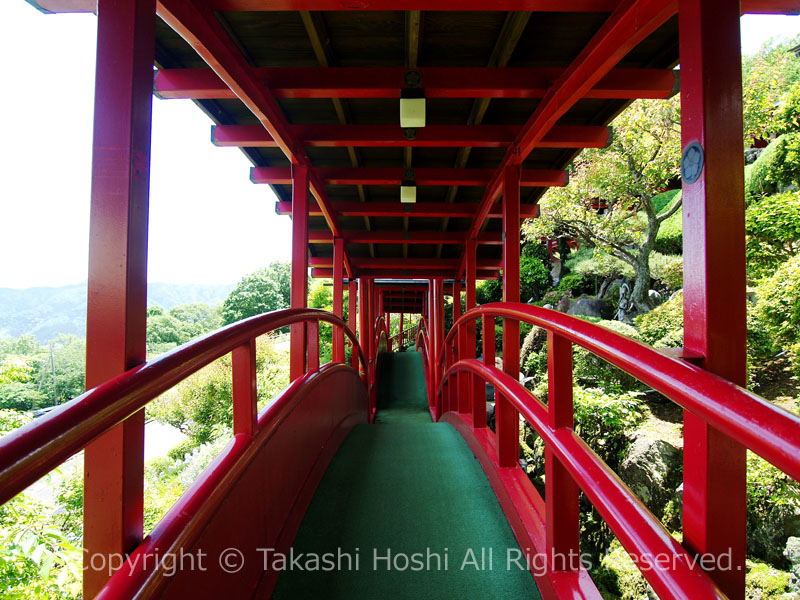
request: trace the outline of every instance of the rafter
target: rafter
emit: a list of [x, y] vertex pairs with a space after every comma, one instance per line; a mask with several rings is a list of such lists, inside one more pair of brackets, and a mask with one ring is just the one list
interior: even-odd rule
[[[400, 186], [407, 178], [407, 170], [400, 168], [326, 168], [318, 167], [315, 172], [326, 185], [369, 185]], [[419, 168], [413, 170], [414, 175], [413, 179], [417, 186], [485, 186], [489, 183], [493, 173], [492, 169]], [[530, 187], [554, 187], [567, 185], [567, 171], [554, 169], [522, 170], [521, 186]], [[291, 167], [253, 167], [249, 178], [255, 183], [264, 184], [291, 184]]]
[[[469, 239], [477, 236], [488, 212], [499, 192], [501, 178], [506, 166], [510, 164], [522, 164], [534, 147], [543, 147], [544, 140], [556, 127], [556, 122], [592, 87], [614, 67], [633, 48], [654, 31], [677, 11], [677, 0], [624, 0], [612, 14], [547, 93], [523, 128], [516, 136], [513, 144], [507, 151], [483, 197], [480, 209], [469, 231]], [[464, 265], [464, 252], [462, 258], [459, 274]]]
[[[400, 127], [392, 125], [360, 125], [290, 125], [289, 130], [301, 145], [312, 147], [461, 147], [465, 146], [490, 148], [509, 147], [520, 132], [521, 127], [516, 125], [430, 125], [418, 130], [414, 139], [408, 139]], [[555, 126], [544, 137], [537, 146], [545, 148], [603, 148], [611, 141], [610, 128], [597, 126]], [[262, 127], [246, 125], [212, 126], [212, 142], [218, 146], [253, 147], [277, 147], [277, 143]]]
[[[344, 231], [342, 236], [347, 244], [400, 244], [404, 243], [413, 244], [463, 244], [466, 238], [465, 232], [417, 231], [404, 232], [400, 231]], [[477, 240], [479, 244], [492, 245], [502, 245], [502, 232], [481, 232], [478, 236]], [[327, 231], [309, 231], [309, 243], [320, 244], [333, 244], [333, 236]]]
[[[331, 204], [337, 216], [407, 217], [441, 218], [445, 217], [456, 218], [474, 218], [478, 208], [478, 204], [455, 203], [427, 203], [404, 204], [397, 202], [371, 202], [367, 203], [353, 202], [335, 202]], [[535, 218], [539, 213], [538, 205], [526, 204], [520, 207], [521, 218]], [[291, 201], [278, 201], [276, 205], [276, 213], [280, 215], [291, 215]], [[502, 218], [501, 206], [496, 205], [489, 211], [488, 218]], [[321, 210], [312, 204], [309, 212], [310, 216], [322, 216]]]
[[[332, 98], [340, 121], [347, 122], [340, 99], [355, 98], [399, 98], [406, 69], [402, 68], [265, 68], [252, 70], [254, 77], [263, 85], [268, 85], [274, 98]], [[551, 85], [563, 74], [564, 69], [550, 68], [453, 68], [419, 67], [426, 98], [543, 98]], [[620, 69], [611, 71], [585, 93], [584, 98], [595, 99], [667, 98], [676, 92], [676, 72], [668, 69]], [[231, 99], [237, 97], [211, 69], [168, 69], [157, 71], [154, 82], [154, 91], [161, 99]]]
[[[356, 270], [356, 277], [363, 277], [395, 278], [406, 276], [418, 278], [431, 278], [436, 277], [451, 278], [455, 277], [456, 269], [433, 269], [417, 271], [400, 271], [393, 269], [363, 269], [361, 270]], [[324, 268], [312, 268], [311, 273], [312, 277], [319, 278], [332, 278], [333, 274], [333, 270]], [[497, 279], [499, 271], [495, 270], [478, 270], [477, 275], [478, 279]]]
[[[435, 269], [455, 269], [458, 265], [458, 259], [391, 258], [357, 259], [353, 258], [352, 264], [356, 271], [373, 268], [380, 269], [414, 270]], [[309, 257], [309, 266], [323, 268], [333, 268], [333, 257]], [[498, 270], [501, 266], [499, 259], [484, 259], [478, 261], [478, 268], [482, 270]]]
[[[236, 46], [207, 6], [192, 0], [159, 0], [157, 11], [160, 17], [182, 37], [215, 72], [248, 108], [259, 121], [262, 129], [284, 153], [291, 163], [311, 167], [310, 160], [292, 132], [276, 101], [267, 88], [256, 81], [249, 66]], [[311, 170], [310, 189], [318, 204], [333, 235], [340, 235], [341, 231], [331, 208], [324, 187]], [[350, 274], [349, 257], [345, 252], [345, 267]]]

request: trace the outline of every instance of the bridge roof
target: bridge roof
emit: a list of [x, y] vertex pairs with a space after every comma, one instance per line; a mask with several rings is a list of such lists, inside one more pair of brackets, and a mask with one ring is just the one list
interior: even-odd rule
[[[677, 91], [678, 33], [676, 0], [479, 0], [411, 0], [161, 0], [158, 4], [155, 92], [166, 98], [193, 98], [217, 125], [211, 135], [215, 144], [240, 147], [253, 164], [252, 181], [271, 185], [278, 197], [277, 212], [291, 214], [291, 165], [310, 166], [313, 201], [308, 225], [312, 274], [330, 277], [334, 235], [344, 237], [347, 275], [410, 278], [461, 276], [464, 268], [464, 241], [478, 240], [478, 277], [496, 277], [502, 253], [502, 220], [498, 200], [502, 168], [510, 164], [522, 167], [522, 216], [536, 216], [536, 203], [548, 187], [567, 183], [565, 169], [583, 147], [601, 147], [609, 143], [608, 123], [635, 98], [666, 98]], [[426, 97], [426, 125], [412, 130], [400, 126], [400, 96], [422, 94]], [[744, 0], [744, 12], [785, 12], [793, 0]], [[58, 12], [93, 9], [92, 0], [39, 0], [40, 7]], [[399, 188], [404, 181], [416, 183], [416, 204], [401, 204]]]

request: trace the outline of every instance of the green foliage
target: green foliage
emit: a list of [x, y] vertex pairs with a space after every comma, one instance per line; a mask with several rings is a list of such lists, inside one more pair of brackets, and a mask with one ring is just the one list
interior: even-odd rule
[[481, 305], [494, 302], [498, 302], [502, 300], [502, 278], [495, 280], [487, 280], [479, 281], [476, 286], [476, 301], [478, 305]]
[[677, 189], [671, 189], [655, 195], [652, 199], [654, 211], [658, 214], [660, 214], [669, 208], [677, 198], [676, 198], [681, 190]]
[[217, 309], [201, 302], [176, 306], [165, 313], [161, 307], [155, 306], [148, 308], [147, 331], [147, 338], [148, 354], [152, 355], [154, 350], [172, 347], [183, 344], [203, 334], [219, 328], [223, 324]]
[[[213, 441], [224, 430], [231, 427], [233, 422], [231, 358], [229, 354], [205, 367], [179, 384], [148, 406], [150, 416], [179, 429], [188, 436], [196, 446]], [[272, 341], [262, 337], [257, 340], [257, 375], [259, 407], [264, 405], [288, 385], [288, 353], [276, 349]]]
[[557, 289], [561, 291], [570, 291], [574, 297], [591, 290], [591, 282], [582, 275], [578, 273], [570, 273], [562, 278], [559, 283]]
[[747, 487], [748, 501], [747, 506], [748, 554], [767, 561], [774, 565], [782, 565], [786, 562], [782, 553], [787, 537], [785, 526], [787, 519], [795, 518], [800, 512], [800, 484], [758, 456], [748, 450], [747, 457]]
[[654, 247], [654, 250], [663, 254], [675, 255], [679, 255], [683, 253], [683, 231], [682, 206], [673, 214], [662, 222], [659, 228]]
[[642, 341], [656, 348], [665, 347], [681, 347], [683, 343], [683, 292], [678, 292], [665, 302], [647, 313], [636, 317], [634, 321], [639, 331], [639, 335]]
[[749, 205], [746, 210], [746, 222], [747, 244], [746, 248], [749, 273], [755, 277], [766, 275], [774, 271], [786, 259], [797, 254], [800, 249], [800, 190], [765, 197]]
[[778, 103], [773, 124], [776, 133], [782, 134], [800, 131], [800, 81], [795, 81], [782, 95]]
[[575, 432], [613, 469], [617, 469], [630, 442], [629, 434], [644, 416], [642, 405], [636, 393], [627, 392], [621, 393], [612, 393], [600, 388], [588, 388], [574, 387], [574, 406]]
[[753, 164], [747, 166], [745, 172], [745, 197], [748, 205], [757, 201], [764, 196], [776, 193], [783, 187], [800, 183], [800, 137], [800, 133], [787, 133], [776, 138], [763, 150]]
[[22, 426], [31, 421], [31, 416], [27, 413], [19, 412], [15, 410], [4, 408], [0, 408], [0, 437]]
[[30, 380], [33, 371], [33, 367], [27, 359], [18, 356], [8, 355], [0, 363], [0, 385], [12, 383], [24, 383]]
[[[581, 385], [600, 388], [607, 390], [632, 390], [641, 386], [637, 380], [628, 374], [579, 346], [574, 345], [573, 356], [573, 370], [574, 376]], [[601, 320], [597, 324], [607, 329], [634, 339], [640, 339], [637, 330], [633, 327], [619, 321], [605, 321]]]
[[290, 264], [287, 268], [285, 263], [276, 262], [264, 269], [252, 273], [244, 277], [231, 292], [223, 303], [220, 311], [224, 323], [229, 324], [255, 315], [290, 307], [290, 297], [286, 287], [290, 285]]
[[0, 584], [4, 587], [3, 598], [13, 599], [31, 598], [44, 600], [77, 598], [80, 594], [81, 578], [80, 566], [81, 554], [79, 549], [57, 528], [49, 521], [45, 507], [34, 499], [23, 494], [16, 497], [0, 508]]
[[520, 259], [520, 300], [525, 302], [532, 298], [534, 300], [540, 298], [543, 292], [550, 287], [551, 281], [549, 270], [544, 264], [540, 257], [523, 255]]
[[769, 334], [776, 346], [788, 350], [796, 369], [800, 372], [800, 300], [800, 255], [796, 255], [781, 265], [774, 274], [762, 280], [756, 289], [758, 300], [755, 310], [755, 316]]
[[53, 403], [48, 400], [47, 396], [36, 389], [36, 386], [30, 383], [8, 383], [4, 385], [0, 385], [0, 409], [10, 409], [16, 411], [28, 411], [37, 409]]
[[593, 579], [596, 583], [603, 598], [619, 600], [639, 600], [650, 597], [650, 588], [646, 580], [631, 557], [615, 538], [608, 549], [607, 553], [603, 556], [598, 568], [592, 573]]
[[575, 273], [587, 276], [594, 276], [615, 279], [622, 277], [634, 278], [634, 270], [628, 263], [608, 253], [598, 249], [586, 248], [571, 255], [570, 259], [566, 263], [569, 269]]
[[673, 256], [664, 264], [653, 270], [653, 275], [656, 279], [660, 279], [669, 289], [676, 290], [683, 288], [683, 258], [680, 256]]
[[766, 138], [769, 134], [781, 132], [786, 126], [786, 119], [781, 110], [781, 100], [785, 93], [800, 80], [800, 62], [788, 50], [800, 42], [800, 36], [783, 43], [766, 45], [755, 56], [743, 57], [743, 97], [744, 141], [745, 147], [749, 147], [755, 139]]
[[785, 571], [778, 570], [767, 564], [754, 560], [746, 560], [746, 574], [745, 595], [748, 600], [775, 600], [792, 598], [790, 584], [790, 574]]

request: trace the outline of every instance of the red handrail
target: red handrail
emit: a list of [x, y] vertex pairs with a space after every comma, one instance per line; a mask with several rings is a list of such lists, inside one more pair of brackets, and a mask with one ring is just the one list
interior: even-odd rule
[[532, 324], [552, 332], [580, 346], [624, 371], [703, 419], [714, 427], [759, 455], [795, 479], [800, 480], [800, 417], [778, 407], [761, 397], [701, 368], [658, 351], [644, 344], [600, 326], [557, 311], [519, 303], [490, 303], [471, 310], [457, 320], [447, 337], [438, 362], [443, 365], [444, 347], [452, 344], [456, 329], [481, 317], [507, 318]]
[[[575, 433], [572, 422], [571, 344], [577, 344], [640, 380], [741, 444], [755, 452], [795, 479], [800, 479], [800, 418], [758, 396], [698, 367], [595, 324], [555, 311], [518, 303], [492, 303], [470, 310], [458, 319], [448, 334], [436, 364], [444, 372], [436, 392], [436, 400], [452, 411], [447, 419], [459, 424], [469, 420], [457, 414], [459, 408], [449, 399], [457, 385], [449, 380], [457, 373], [469, 373], [495, 386], [498, 395], [529, 422], [559, 463], [553, 469], [563, 469], [566, 476], [579, 486], [604, 518], [625, 548], [641, 558], [668, 557], [670, 567], [642, 569], [643, 574], [661, 598], [714, 598], [723, 597], [716, 585], [682, 546], [674, 540], [655, 517], [599, 457]], [[451, 360], [459, 329], [478, 319], [484, 319], [484, 327], [496, 318], [512, 319], [544, 328], [548, 331], [549, 395], [547, 407], [514, 377], [476, 359]], [[577, 535], [577, 514], [559, 513], [560, 507], [549, 505], [559, 492], [549, 474], [546, 478], [548, 514], [545, 525], [548, 531], [546, 553], [554, 549], [551, 535], [570, 540], [571, 532]], [[518, 432], [513, 428], [502, 434], [499, 428], [491, 443], [500, 457], [504, 446], [518, 448]], [[474, 385], [465, 390], [471, 401], [472, 432], [486, 425], [478, 423], [477, 402], [483, 403], [483, 398], [473, 397]], [[512, 467], [517, 458], [504, 465], [501, 457], [495, 467]]]
[[331, 313], [316, 309], [286, 309], [252, 317], [228, 326], [183, 345], [114, 378], [62, 405], [47, 414], [0, 438], [0, 504], [4, 503], [85, 447], [93, 440], [134, 414], [159, 395], [208, 364], [268, 332], [294, 323], [326, 321], [343, 328], [358, 354], [366, 373], [368, 365], [355, 336], [344, 321]]

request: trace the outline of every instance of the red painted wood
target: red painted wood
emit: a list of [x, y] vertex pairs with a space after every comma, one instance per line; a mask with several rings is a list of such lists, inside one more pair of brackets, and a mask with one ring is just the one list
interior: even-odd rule
[[[746, 384], [746, 298], [743, 157], [737, 145], [742, 136], [742, 94], [738, 6], [719, 1], [681, 1], [680, 22], [680, 41], [682, 69], [682, 143], [684, 147], [694, 141], [700, 142], [705, 152], [705, 168], [698, 181], [683, 186], [685, 278], [684, 285], [684, 348], [703, 357], [702, 367], [740, 385]], [[731, 569], [715, 571], [712, 575], [730, 599], [743, 599], [746, 544], [746, 456], [744, 448], [687, 411], [684, 418], [684, 497], [683, 528], [685, 545], [694, 552], [733, 556]]]
[[[337, 201], [331, 205], [337, 216], [374, 216], [397, 217], [426, 217], [475, 218], [478, 204], [452, 203], [427, 203], [403, 204], [395, 202], [347, 202]], [[538, 205], [521, 205], [521, 218], [533, 218], [538, 216], [539, 212]], [[280, 215], [291, 215], [291, 202], [278, 201], [276, 205], [276, 212]], [[501, 206], [495, 205], [490, 208], [487, 218], [502, 218]], [[310, 208], [310, 216], [323, 216], [322, 210], [313, 202]]]
[[[436, 230], [430, 231], [412, 231], [408, 232], [396, 230], [397, 231], [347, 231], [341, 232], [346, 244], [396, 244], [400, 243], [415, 244], [463, 244], [466, 238], [465, 234], [461, 232], [444, 232]], [[502, 234], [498, 232], [480, 232], [475, 239], [481, 244], [492, 245], [502, 245]], [[333, 243], [333, 237], [329, 231], [308, 231], [309, 243]]]
[[315, 372], [319, 370], [320, 366], [320, 353], [319, 330], [319, 323], [315, 321], [311, 321], [306, 324], [307, 344], [307, 368], [308, 372]]
[[[348, 168], [316, 168], [315, 172], [326, 185], [380, 185], [384, 186], [401, 185], [406, 178], [406, 169], [400, 168], [352, 167]], [[484, 186], [488, 184], [494, 172], [490, 169], [420, 168], [414, 170], [414, 180], [417, 186]], [[526, 187], [545, 187], [564, 186], [567, 182], [567, 174], [565, 170], [551, 169], [529, 169], [522, 171], [521, 184]], [[262, 184], [291, 184], [291, 167], [252, 167], [250, 177], [252, 182]], [[334, 204], [334, 208], [339, 214], [339, 207]], [[453, 208], [453, 203], [444, 203]]]
[[[366, 392], [353, 371], [345, 365], [330, 364], [297, 380], [260, 414], [256, 437], [237, 436], [163, 518], [121, 571], [108, 584], [97, 598], [101, 600], [142, 596], [168, 599], [238, 597], [250, 597], [257, 588], [259, 597], [269, 597], [278, 575], [276, 571], [264, 567], [264, 547], [287, 552], [321, 476], [340, 443], [354, 425], [366, 422]], [[159, 562], [151, 558], [171, 551], [179, 556], [182, 549], [184, 556], [205, 554], [204, 569], [179, 569], [170, 577], [170, 561]], [[224, 572], [218, 559], [228, 547], [242, 551], [242, 568], [234, 573]], [[259, 515], [251, 520], [243, 527], [243, 515]], [[287, 462], [292, 462], [292, 469], [284, 468]]]
[[[557, 5], [541, 0], [526, 0], [526, 5], [510, 0], [502, 0], [503, 3], [492, 5], [495, 10], [530, 10], [543, 12], [548, 10], [586, 12], [610, 12], [617, 6], [612, 0], [583, 0], [565, 5]], [[350, 6], [340, 5], [334, 8], [320, 8], [309, 0], [306, 10], [445, 10], [485, 10], [487, 5], [471, 0], [470, 8], [465, 8], [463, 4], [453, 7], [441, 0], [432, 5], [429, 3], [415, 7], [406, 3], [371, 3]], [[795, 0], [741, 0], [741, 14], [800, 14], [800, 8]], [[214, 0], [215, 10], [253, 10], [258, 11], [281, 10], [295, 10], [289, 6], [303, 6], [291, 0], [282, 0], [278, 2], [266, 2], [266, 0]], [[96, 12], [96, 0], [26, 0], [44, 13]], [[323, 2], [318, 6], [327, 7], [332, 6], [329, 2]], [[505, 2], [507, 7], [503, 8]]]
[[[511, 166], [506, 168], [503, 178], [503, 230], [504, 234], [503, 257], [503, 302], [519, 302], [520, 286], [519, 263], [520, 251], [519, 184], [520, 167]], [[519, 415], [508, 399], [498, 394], [495, 407], [499, 462], [502, 467], [512, 467], [518, 464], [519, 456]], [[518, 380], [520, 369], [519, 361], [520, 343], [519, 322], [511, 319], [503, 319], [503, 370]]]
[[[477, 245], [473, 239], [465, 242], [465, 257], [466, 261], [465, 276], [465, 307], [467, 312], [476, 307], [477, 303], [476, 297], [477, 259], [476, 253]], [[485, 384], [474, 377], [469, 377], [466, 386], [468, 403], [473, 416], [472, 421], [473, 427], [486, 427]], [[476, 358], [476, 350], [477, 339], [475, 321], [470, 321], [464, 328], [464, 349], [463, 358]]]
[[[309, 236], [308, 227], [308, 168], [295, 165], [293, 174], [292, 201], [293, 210], [292, 215], [292, 251], [291, 274], [291, 308], [303, 308], [307, 307], [308, 249]], [[306, 336], [304, 323], [293, 324], [290, 330], [290, 381], [297, 379], [306, 371]]]
[[[249, 318], [202, 337], [105, 382], [0, 439], [0, 505], [9, 500], [86, 446], [93, 440], [113, 429], [115, 425], [135, 417], [149, 402], [205, 366], [258, 336], [288, 326], [297, 321], [323, 321], [334, 324], [344, 325], [339, 319], [330, 313], [316, 309], [286, 309]], [[346, 328], [345, 333], [355, 345], [356, 353], [362, 365], [367, 365], [366, 358], [350, 329]]]
[[[356, 68], [303, 67], [299, 68], [261, 68], [252, 70], [255, 80], [268, 87], [275, 98], [400, 98], [404, 75], [407, 69], [395, 67], [383, 68], [378, 67]], [[555, 68], [525, 68], [423, 67], [417, 69], [422, 75], [426, 98], [542, 98], [564, 70]], [[675, 72], [665, 69], [614, 69], [586, 92], [585, 99], [606, 99], [669, 98], [675, 89]], [[234, 99], [237, 95], [210, 69], [161, 69], [156, 74], [154, 84], [155, 93], [162, 98], [203, 99]]]
[[[370, 345], [371, 329], [369, 324], [368, 301], [368, 283], [366, 278], [358, 278], [358, 328], [359, 342], [366, 355], [368, 363], [371, 359], [369, 347]], [[369, 376], [368, 368], [365, 372], [368, 380]]]
[[[493, 367], [487, 367], [477, 360], [465, 360], [454, 365], [446, 377], [454, 375], [456, 371], [466, 369], [479, 375], [491, 384], [515, 406], [554, 454], [569, 470], [569, 474], [585, 493], [625, 548], [639, 559], [643, 574], [660, 598], [676, 600], [699, 599], [718, 600], [724, 596], [689, 553], [665, 530], [663, 526], [633, 494], [610, 468], [592, 452], [573, 430], [565, 428], [554, 430], [549, 426], [546, 406], [532, 396], [515, 378]], [[499, 459], [498, 470], [501, 474], [520, 470], [519, 465], [505, 468]], [[567, 597], [575, 597], [568, 589], [561, 589], [560, 593]], [[669, 561], [669, 568], [662, 568], [663, 560]], [[570, 578], [574, 584], [577, 576], [573, 574]]]
[[398, 336], [399, 340], [399, 346], [402, 347], [404, 346], [404, 313], [401, 311], [399, 311], [399, 332]]
[[518, 134], [495, 173], [468, 235], [473, 238], [481, 228], [498, 189], [506, 166], [510, 164], [522, 164], [534, 147], [542, 147], [547, 137], [555, 131], [557, 121], [590, 89], [615, 66], [633, 48], [677, 12], [677, 0], [623, 0], [615, 9], [613, 13], [576, 58], [552, 86]]
[[[412, 141], [406, 138], [401, 128], [393, 125], [289, 125], [289, 130], [301, 145], [312, 147], [460, 147], [466, 146], [492, 148], [509, 147], [522, 129], [515, 125], [431, 125], [418, 129], [417, 136]], [[544, 148], [601, 148], [606, 146], [611, 139], [608, 127], [590, 126], [556, 126], [547, 132], [536, 146]], [[238, 125], [212, 126], [212, 143], [222, 147], [281, 147], [268, 131], [259, 126]]]
[[[332, 312], [337, 316], [342, 317], [343, 313], [344, 259], [344, 247], [342, 238], [334, 238], [334, 244], [333, 271], [333, 301]], [[335, 327], [333, 331], [332, 348], [332, 360], [335, 362], [343, 362], [345, 357], [344, 342], [344, 333], [341, 329]]]
[[[146, 347], [146, 277], [150, 163], [150, 142], [155, 23], [155, 2], [151, 0], [124, 2], [102, 0], [99, 5], [98, 22], [89, 247], [86, 386], [92, 388], [144, 362]], [[126, 554], [141, 540], [143, 529], [143, 481], [144, 415], [143, 411], [87, 446], [84, 463], [85, 490], [84, 537], [85, 556]], [[110, 575], [106, 569], [95, 570], [87, 560], [83, 588], [85, 597], [93, 597]]]
[[[546, 507], [547, 513], [546, 524], [547, 554], [551, 571], [571, 571], [576, 572], [580, 570], [580, 526], [579, 489], [566, 468], [554, 454], [550, 448], [545, 448], [545, 496], [548, 500]], [[547, 335], [548, 349], [548, 424], [553, 430], [573, 428], [573, 395], [572, 344], [564, 338], [548, 331]]]
[[[356, 331], [357, 327], [357, 308], [358, 282], [351, 279], [348, 283], [348, 319], [347, 323], [351, 330]], [[358, 359], [355, 351], [351, 351], [351, 364], [354, 369], [358, 370]]]
[[234, 435], [242, 434], [249, 435], [255, 435], [257, 423], [257, 395], [256, 350], [255, 339], [252, 339], [232, 351], [232, 390], [233, 412], [233, 429]]

